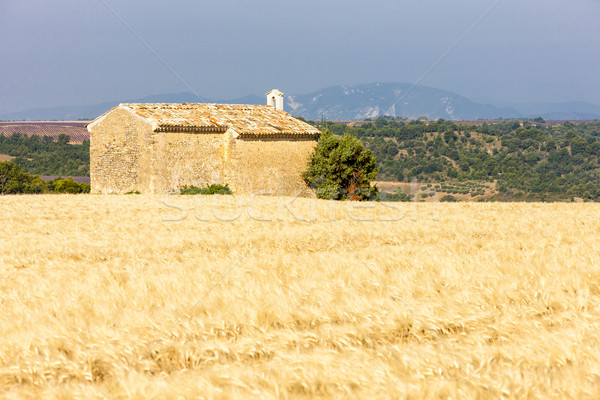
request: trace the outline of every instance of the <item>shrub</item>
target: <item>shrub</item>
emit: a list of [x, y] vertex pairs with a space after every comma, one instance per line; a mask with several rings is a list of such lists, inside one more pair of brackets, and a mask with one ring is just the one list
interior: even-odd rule
[[390, 202], [408, 202], [415, 198], [413, 194], [408, 195], [399, 187], [394, 193], [384, 192], [379, 192], [377, 201]]
[[75, 181], [70, 177], [66, 179], [59, 178], [54, 179], [48, 182], [48, 191], [56, 193], [68, 193], [73, 194], [86, 193], [90, 193], [90, 185], [85, 183], [79, 183]]
[[185, 186], [181, 188], [180, 189], [180, 194], [183, 195], [188, 195], [205, 194], [201, 192], [204, 190], [194, 185], [190, 185], [192, 186]]
[[231, 195], [232, 193], [231, 189], [229, 188], [228, 184], [223, 185], [217, 184], [213, 184], [208, 186], [208, 194], [213, 195], [211, 194]]
[[458, 201], [454, 196], [450, 195], [445, 195], [440, 198], [440, 202], [456, 202]]
[[217, 184], [212, 184], [203, 189], [193, 185], [187, 186], [180, 188], [180, 195], [195, 195], [199, 194], [206, 195], [220, 194], [224, 195], [228, 195], [233, 194], [231, 190], [228, 186], [228, 184], [223, 185]]

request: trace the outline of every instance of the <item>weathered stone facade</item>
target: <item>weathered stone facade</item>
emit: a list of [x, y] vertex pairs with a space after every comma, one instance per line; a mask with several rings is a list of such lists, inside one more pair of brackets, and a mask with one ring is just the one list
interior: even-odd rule
[[315, 138], [300, 138], [296, 139], [284, 138], [280, 139], [260, 138], [239, 138], [232, 141], [233, 145], [231, 152], [232, 156], [228, 163], [227, 180], [237, 193], [260, 193], [278, 195], [291, 195], [303, 191], [307, 191], [306, 185], [302, 179], [301, 174], [307, 167], [309, 158], [314, 150], [316, 143]]
[[[134, 191], [144, 193], [167, 194], [179, 193], [180, 187], [192, 185], [203, 187], [215, 183], [229, 185], [235, 193], [255, 193], [285, 195], [306, 195], [310, 193], [301, 176], [314, 149], [320, 132], [283, 112], [264, 106], [244, 106], [227, 114], [228, 119], [240, 114], [240, 123], [230, 119], [223, 123], [224, 117], [212, 109], [220, 105], [200, 106], [184, 105], [186, 112], [178, 112], [176, 105], [122, 105], [111, 110], [88, 125], [90, 133], [90, 169], [92, 193], [123, 193]], [[206, 108], [210, 109], [208, 123], [196, 116], [181, 115], [199, 110], [204, 112]], [[274, 122], [269, 120], [269, 113], [277, 112]], [[295, 132], [289, 129], [297, 126], [299, 131]], [[273, 131], [275, 125], [281, 132]], [[227, 110], [233, 106], [222, 107]], [[140, 109], [140, 113], [131, 112]]]

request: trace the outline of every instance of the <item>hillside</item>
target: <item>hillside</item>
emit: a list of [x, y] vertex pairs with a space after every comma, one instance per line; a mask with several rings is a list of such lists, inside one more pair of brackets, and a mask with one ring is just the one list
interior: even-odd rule
[[[0, 135], [0, 161], [11, 161], [23, 169], [26, 173], [38, 175], [85, 177], [89, 176], [90, 157], [89, 144], [89, 139], [84, 140], [80, 143], [72, 143], [68, 134], [61, 133], [54, 137], [45, 135], [39, 137], [40, 131], [36, 131], [29, 136], [24, 133], [14, 133], [8, 136]], [[60, 128], [42, 129], [46, 133], [50, 131], [56, 134], [61, 132]]]
[[454, 195], [462, 198], [496, 200], [555, 200], [579, 198], [590, 200], [600, 200], [600, 122], [549, 124], [532, 121], [497, 121], [493, 124], [473, 125], [460, 125], [450, 121], [421, 122], [380, 118], [375, 121], [353, 126], [338, 124], [323, 125], [337, 135], [347, 134], [360, 138], [376, 156], [381, 167], [378, 180], [409, 182], [416, 180], [419, 190], [410, 192], [422, 199], [439, 195]]
[[[474, 119], [521, 118], [533, 118], [541, 116], [547, 119], [583, 120], [600, 119], [600, 106], [584, 102], [556, 103], [503, 103], [491, 101], [474, 101], [456, 93], [450, 91], [406, 83], [369, 83], [367, 84], [334, 86], [308, 93], [286, 93], [285, 109], [293, 115], [312, 120], [360, 120], [366, 118], [375, 118], [385, 115], [412, 118], [423, 116], [433, 119], [443, 118], [451, 120]], [[218, 99], [201, 96], [188, 92], [181, 93], [168, 93], [130, 99], [116, 99], [111, 102], [89, 105], [78, 105], [33, 109], [10, 113], [0, 113], [0, 120], [90, 120], [100, 115], [120, 103], [177, 102], [225, 103], [230, 104], [265, 104], [265, 97], [261, 95], [248, 95], [243, 97], [224, 99]]]

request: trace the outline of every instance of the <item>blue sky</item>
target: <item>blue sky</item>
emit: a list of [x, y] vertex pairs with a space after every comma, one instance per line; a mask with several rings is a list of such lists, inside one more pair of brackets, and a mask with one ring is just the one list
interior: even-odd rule
[[193, 91], [202, 96], [221, 99], [253, 94], [262, 95], [274, 86], [287, 93], [307, 93], [332, 85], [377, 82], [415, 82], [456, 92], [471, 98], [514, 102], [535, 101], [559, 102], [581, 100], [600, 104], [600, 0], [481, 0], [435, 1], [373, 0], [368, 2], [353, 0], [204, 1], [200, 0], [62, 0], [54, 3], [44, 0], [0, 0], [0, 113], [39, 107], [95, 103], [136, 98], [159, 93]]

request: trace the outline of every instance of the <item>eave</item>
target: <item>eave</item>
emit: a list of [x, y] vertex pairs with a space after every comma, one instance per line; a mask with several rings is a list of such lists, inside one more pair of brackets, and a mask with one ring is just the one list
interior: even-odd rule
[[173, 132], [196, 133], [225, 133], [229, 129], [227, 125], [221, 126], [186, 126], [166, 125], [162, 125], [153, 130], [156, 132]]

